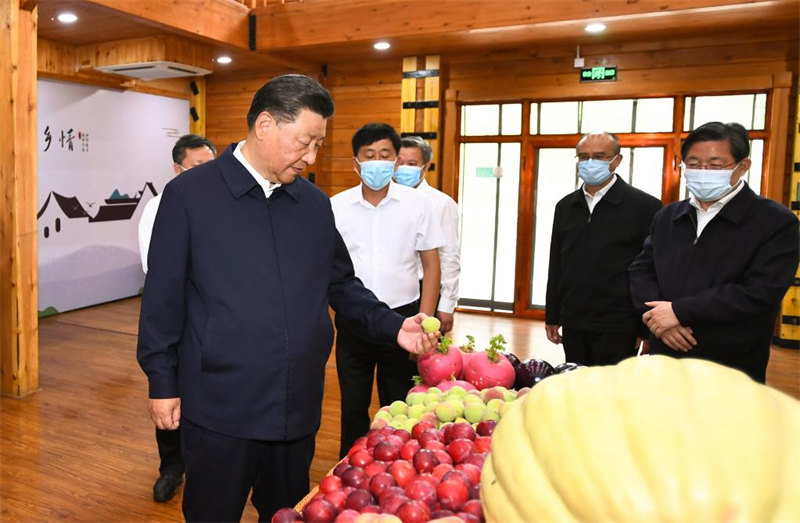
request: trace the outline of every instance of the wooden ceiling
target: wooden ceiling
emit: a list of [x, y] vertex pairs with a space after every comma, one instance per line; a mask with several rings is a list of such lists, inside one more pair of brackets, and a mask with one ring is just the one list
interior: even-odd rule
[[[437, 53], [470, 53], [512, 49], [524, 50], [542, 46], [610, 45], [625, 42], [663, 40], [753, 31], [778, 31], [797, 36], [800, 19], [800, 0], [436, 0], [308, 0], [282, 3], [276, 0], [252, 10], [235, 0], [39, 0], [39, 36], [45, 39], [80, 45], [170, 33], [211, 43], [216, 55], [227, 54], [235, 60], [228, 67], [217, 63], [215, 71], [253, 69], [273, 64], [300, 69], [346, 60], [378, 60], [389, 57]], [[257, 52], [249, 50], [248, 14], [256, 15]], [[73, 25], [63, 25], [54, 18], [62, 11], [72, 11], [81, 18]], [[583, 30], [590, 21], [604, 21], [607, 31], [593, 36]], [[371, 45], [381, 38], [393, 44], [391, 50], [378, 52]]]

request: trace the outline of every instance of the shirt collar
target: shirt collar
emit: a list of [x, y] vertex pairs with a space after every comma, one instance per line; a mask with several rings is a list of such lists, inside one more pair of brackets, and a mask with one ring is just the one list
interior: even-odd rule
[[[383, 200], [377, 206], [385, 205], [390, 200], [400, 201], [405, 197], [402, 193], [402, 189], [398, 189], [399, 185], [393, 181], [389, 181], [389, 188], [387, 193]], [[357, 203], [371, 207], [373, 206], [363, 198], [362, 186], [363, 182], [355, 187], [349, 196], [349, 203], [353, 205]]]
[[587, 192], [585, 182], [582, 186], [582, 189], [585, 196], [590, 198], [597, 199], [602, 198], [611, 188], [617, 181], [617, 177], [615, 173], [612, 173], [612, 177], [610, 182], [601, 189], [599, 190], [593, 195]]
[[723, 197], [708, 207], [708, 209], [703, 209], [699, 201], [694, 194], [690, 193], [689, 203], [699, 211], [702, 212], [718, 211], [724, 207], [729, 202], [741, 191], [744, 186], [744, 180], [740, 179], [737, 183], [737, 185]]
[[242, 148], [246, 142], [244, 141], [240, 141], [234, 150], [233, 155], [247, 170], [251, 174], [255, 180], [262, 188], [268, 199], [273, 190], [282, 185], [282, 184], [278, 182], [274, 183], [270, 182], [259, 173], [246, 159], [242, 152]]

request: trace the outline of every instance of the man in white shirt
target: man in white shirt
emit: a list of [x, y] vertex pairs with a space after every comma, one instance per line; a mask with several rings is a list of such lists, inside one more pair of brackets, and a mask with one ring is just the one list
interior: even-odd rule
[[[411, 315], [422, 312], [430, 316], [434, 315], [440, 287], [440, 263], [438, 250], [444, 243], [441, 227], [433, 220], [424, 195], [410, 188], [391, 182], [400, 145], [400, 138], [392, 127], [386, 124], [370, 123], [361, 127], [352, 138], [353, 168], [361, 177], [362, 183], [332, 197], [331, 202], [337, 226], [352, 259], [356, 276], [383, 302], [402, 315]], [[337, 315], [336, 361], [341, 393], [341, 456], [345, 455], [356, 439], [368, 432], [370, 420], [368, 412], [376, 367], [378, 392], [381, 405], [387, 405], [396, 400], [404, 399], [412, 384], [411, 377], [417, 373], [416, 363], [409, 358], [407, 353], [395, 345], [387, 345], [363, 337], [346, 321]], [[418, 259], [423, 267], [422, 289], [420, 293]]]
[[[163, 430], [156, 428], [156, 439], [160, 458], [159, 477], [153, 487], [154, 501], [166, 502], [174, 496], [182, 480], [184, 472], [184, 463], [181, 456], [180, 429], [172, 430]], [[188, 134], [179, 138], [172, 149], [173, 169], [176, 176], [189, 169], [214, 159], [216, 152], [215, 146], [205, 137], [194, 134]], [[148, 269], [147, 259], [152, 231], [162, 194], [158, 194], [146, 204], [139, 222], [139, 244], [143, 270], [146, 274]]]
[[[176, 176], [193, 167], [214, 159], [216, 154], [216, 147], [205, 137], [194, 134], [187, 134], [178, 139], [172, 150], [173, 170]], [[160, 193], [147, 202], [141, 216], [138, 229], [140, 252], [143, 271], [147, 274], [147, 258], [153, 226], [161, 198]]]
[[401, 145], [397, 160], [397, 168], [393, 179], [397, 183], [418, 189], [426, 195], [433, 217], [440, 225], [445, 236], [445, 243], [439, 250], [441, 265], [441, 282], [439, 299], [436, 309], [436, 316], [441, 322], [440, 330], [444, 335], [453, 329], [454, 311], [458, 298], [460, 268], [459, 211], [457, 203], [448, 195], [430, 186], [425, 178], [432, 161], [432, 149], [428, 142], [417, 136], [410, 136], [401, 139]]

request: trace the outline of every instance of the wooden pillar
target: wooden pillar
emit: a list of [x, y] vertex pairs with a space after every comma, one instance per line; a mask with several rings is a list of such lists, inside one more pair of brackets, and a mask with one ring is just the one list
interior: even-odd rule
[[440, 85], [440, 55], [430, 55], [425, 57], [404, 57], [403, 62], [403, 72], [401, 92], [402, 101], [401, 118], [401, 136], [417, 135], [428, 141], [432, 149], [432, 163], [426, 175], [427, 182], [434, 188], [441, 189], [440, 170], [440, 139], [439, 132], [441, 92]]
[[191, 82], [191, 87], [192, 95], [190, 101], [191, 112], [190, 125], [190, 133], [196, 134], [201, 136], [205, 136], [206, 130], [206, 81], [204, 76], [197, 76]]
[[789, 134], [788, 127], [789, 123], [788, 118], [791, 100], [792, 72], [784, 72], [773, 75], [772, 101], [769, 114], [770, 130], [770, 139], [767, 145], [769, 153], [764, 155], [767, 160], [764, 165], [764, 174], [762, 184], [762, 194], [767, 197], [779, 203], [785, 203], [786, 199], [784, 195], [784, 185], [787, 174], [785, 167], [787, 145], [785, 137]]
[[[782, 347], [800, 349], [800, 268], [798, 268], [794, 281], [782, 300], [781, 311], [779, 318], [779, 335], [774, 339], [774, 343]], [[794, 148], [789, 191], [790, 208], [800, 219], [800, 94], [795, 101], [796, 105], [796, 117], [793, 123], [793, 130]]]
[[0, 0], [0, 105], [0, 134], [4, 143], [0, 150], [0, 393], [20, 397], [37, 390], [38, 386], [37, 242], [36, 205], [36, 117], [37, 11], [36, 2], [21, 0]]

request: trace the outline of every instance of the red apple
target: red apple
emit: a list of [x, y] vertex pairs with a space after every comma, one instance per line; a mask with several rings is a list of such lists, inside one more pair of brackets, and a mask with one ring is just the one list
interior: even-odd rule
[[480, 453], [476, 452], [469, 455], [462, 463], [469, 463], [477, 466], [481, 469], [487, 454], [485, 453]]
[[333, 474], [340, 477], [344, 471], [351, 467], [347, 458], [346, 458], [336, 465], [333, 471]]
[[491, 436], [498, 422], [491, 420], [485, 420], [478, 423], [476, 427], [476, 433], [480, 436]]
[[466, 488], [464, 489], [469, 489], [472, 484], [471, 480], [467, 474], [459, 470], [453, 470], [443, 476], [441, 482], [458, 482], [462, 484]]
[[479, 500], [480, 498], [480, 489], [481, 485], [480, 482], [479, 482], [472, 485], [469, 490], [470, 498], [473, 499]]
[[438, 509], [431, 512], [431, 520], [439, 520], [445, 518], [451, 517], [455, 515], [452, 511], [442, 509]]
[[425, 431], [429, 429], [436, 431], [434, 424], [422, 421], [412, 427], [411, 435], [413, 439], [419, 439], [420, 435]]
[[420, 443], [420, 445], [424, 447], [425, 442], [433, 440], [438, 441], [443, 441], [444, 437], [443, 437], [442, 433], [437, 430], [433, 429], [428, 429], [423, 431], [421, 435], [417, 438]]
[[462, 463], [457, 465], [456, 465], [455, 469], [465, 473], [468, 477], [472, 485], [476, 484], [480, 482], [481, 469], [473, 464], [467, 463]]
[[462, 422], [460, 423], [456, 423], [448, 427], [449, 429], [446, 435], [446, 442], [449, 443], [454, 440], [459, 439], [465, 439], [474, 440], [476, 436], [476, 433], [471, 424]]
[[417, 478], [410, 483], [406, 488], [406, 496], [412, 500], [419, 500], [423, 502], [431, 509], [435, 506], [437, 500], [436, 487], [429, 482], [423, 479]]
[[464, 503], [461, 509], [464, 512], [472, 514], [482, 520], [484, 519], [484, 515], [480, 501], [476, 499], [471, 499]]
[[303, 511], [303, 519], [307, 522], [316, 522], [323, 523], [332, 522], [336, 516], [334, 507], [324, 499], [311, 500], [305, 507]]
[[390, 495], [394, 495], [399, 494], [405, 496], [405, 489], [399, 486], [395, 485], [387, 488], [382, 491], [378, 496], [378, 501], [380, 506], [384, 506], [383, 505], [385, 501]]
[[[396, 434], [386, 435], [385, 442], [393, 444], [399, 446], [397, 447], [402, 447], [408, 440], [401, 437]], [[408, 433], [404, 431], [403, 432]]]
[[361, 510], [364, 506], [373, 504], [375, 500], [369, 490], [360, 488], [355, 490], [347, 496], [345, 507], [348, 509], [352, 509], [361, 512]]
[[469, 499], [468, 487], [459, 481], [449, 481], [445, 480], [436, 487], [436, 495], [438, 500], [442, 507], [447, 510], [458, 511]]
[[324, 493], [327, 493], [340, 490], [342, 486], [342, 482], [340, 477], [335, 475], [331, 475], [323, 478], [319, 485], [319, 490]]
[[343, 485], [352, 487], [357, 489], [367, 487], [368, 479], [364, 469], [357, 467], [351, 467], [343, 473], [341, 477]]
[[370, 513], [379, 514], [381, 511], [380, 507], [376, 505], [372, 504], [364, 506], [361, 510], [362, 515], [363, 514]]
[[403, 429], [395, 429], [394, 434], [396, 436], [400, 438], [403, 442], [404, 443], [410, 440], [411, 436], [408, 431], [407, 431]]
[[398, 460], [389, 465], [387, 470], [394, 478], [398, 486], [405, 488], [417, 475], [415, 468], [412, 463], [404, 460]]
[[429, 473], [422, 473], [417, 476], [417, 479], [428, 482], [430, 485], [434, 487], [438, 485], [440, 481], [433, 474]]
[[435, 451], [422, 449], [414, 456], [413, 461], [414, 467], [418, 473], [428, 472], [432, 472], [435, 466], [439, 464], [440, 461], [434, 452]]
[[383, 441], [376, 445], [373, 451], [373, 457], [375, 460], [388, 461], [394, 461], [400, 457], [400, 452], [403, 444], [397, 445], [393, 442]]
[[466, 512], [457, 512], [456, 516], [460, 518], [465, 523], [482, 523], [482, 520], [477, 517], [473, 514]]
[[422, 523], [430, 520], [430, 509], [426, 504], [418, 500], [410, 500], [399, 507], [395, 514], [400, 518], [403, 523]]
[[436, 455], [440, 462], [440, 463], [444, 463], [452, 465], [454, 464], [452, 459], [450, 455], [445, 448], [441, 450], [436, 450], [434, 451]]
[[380, 472], [372, 477], [369, 482], [369, 490], [374, 496], [378, 497], [388, 487], [396, 486], [397, 482], [392, 475], [386, 472]]
[[363, 468], [367, 465], [373, 461], [373, 456], [366, 450], [362, 449], [358, 450], [349, 456], [350, 466]]
[[271, 523], [292, 523], [297, 520], [300, 520], [301, 518], [300, 514], [291, 508], [282, 508], [275, 512], [271, 519]]
[[465, 439], [456, 439], [451, 441], [448, 447], [448, 451], [451, 457], [456, 464], [463, 462], [469, 455], [476, 451], [476, 446], [473, 440]]
[[366, 448], [373, 448], [380, 442], [384, 441], [385, 436], [379, 433], [369, 435], [366, 442]]
[[342, 490], [325, 493], [323, 499], [331, 504], [334, 508], [337, 514], [346, 508], [345, 506], [348, 495]]
[[482, 453], [488, 453], [491, 449], [491, 437], [487, 436], [480, 436], [475, 439], [475, 443], [476, 451]]
[[412, 460], [414, 455], [420, 450], [421, 446], [418, 440], [412, 439], [405, 443], [401, 449], [400, 453], [400, 457], [405, 460], [410, 461]]

